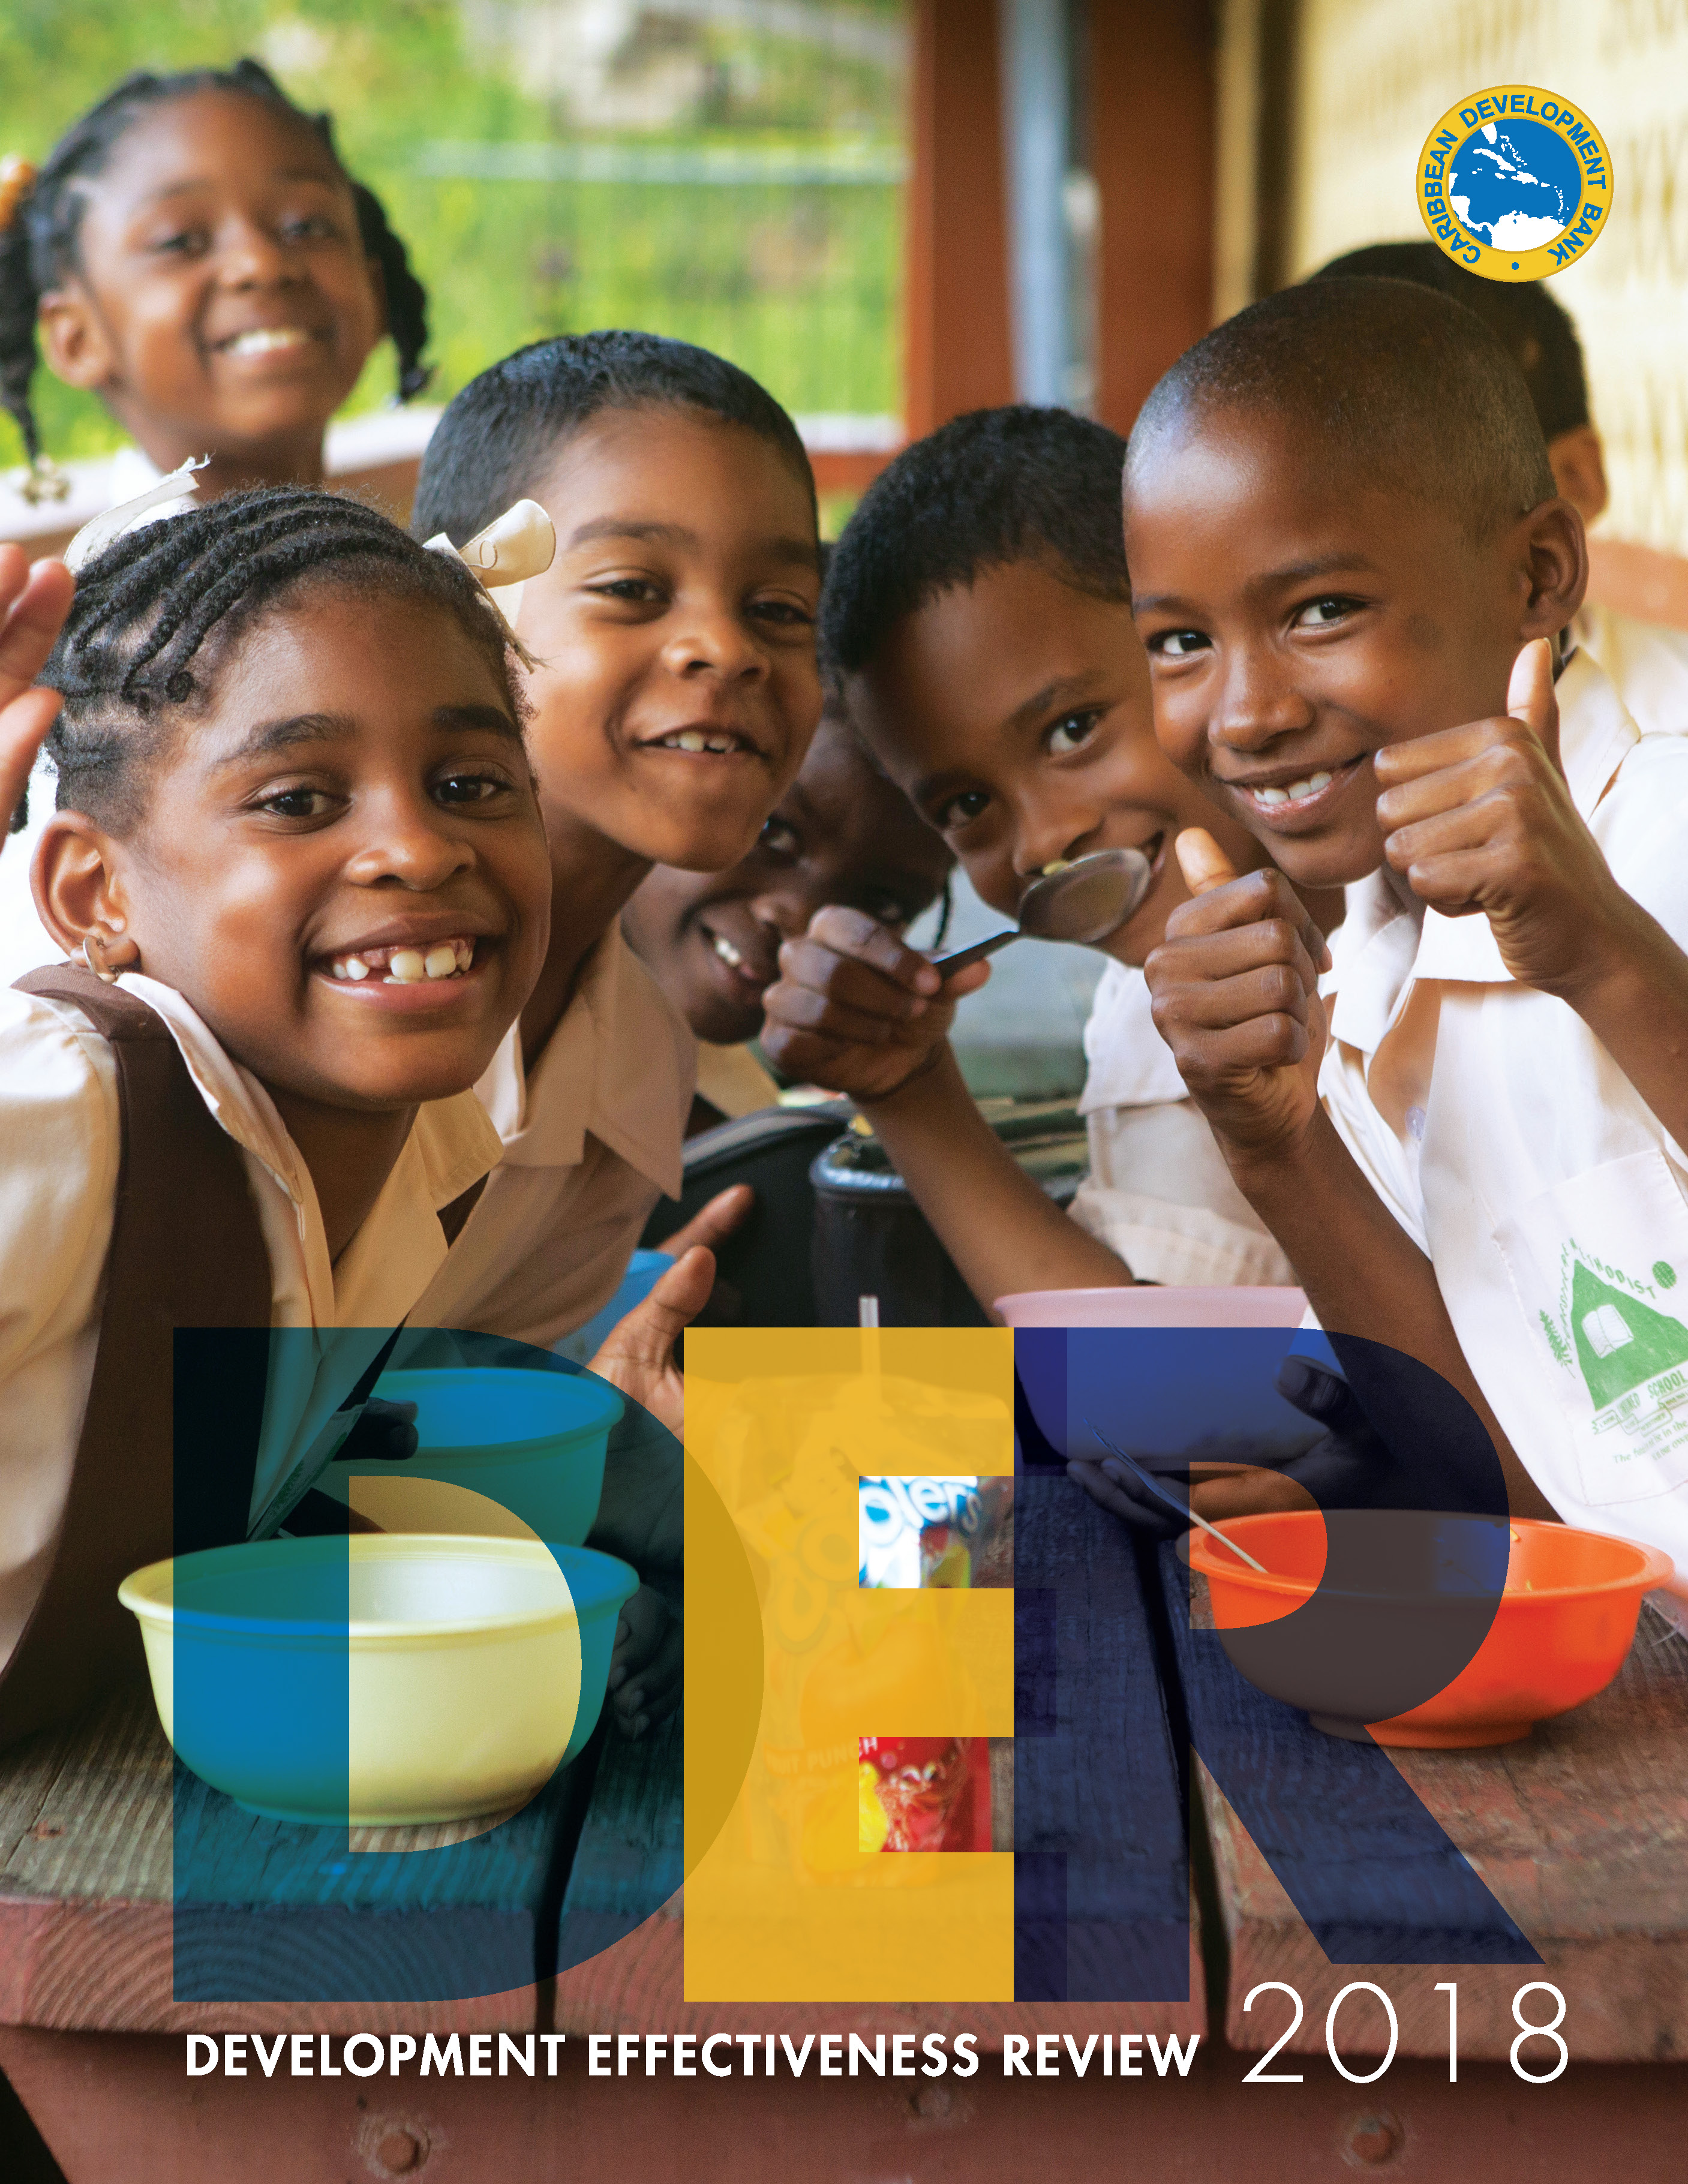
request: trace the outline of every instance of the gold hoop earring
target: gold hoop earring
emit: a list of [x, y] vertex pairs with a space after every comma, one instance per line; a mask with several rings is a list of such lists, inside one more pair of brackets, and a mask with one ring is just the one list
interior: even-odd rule
[[85, 966], [100, 982], [109, 984], [115, 983], [118, 974], [110, 968], [105, 939], [100, 933], [92, 932], [85, 936], [81, 950]]

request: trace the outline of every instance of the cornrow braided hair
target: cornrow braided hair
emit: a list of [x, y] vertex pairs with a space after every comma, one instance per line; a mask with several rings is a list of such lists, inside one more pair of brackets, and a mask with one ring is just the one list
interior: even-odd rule
[[[63, 136], [27, 191], [18, 197], [11, 220], [0, 235], [0, 403], [18, 424], [32, 470], [39, 475], [46, 465], [30, 393], [38, 360], [36, 329], [41, 297], [77, 268], [78, 232], [86, 198], [81, 185], [102, 172], [116, 145], [142, 114], [165, 103], [210, 90], [231, 92], [269, 103], [311, 127], [346, 174], [334, 143], [331, 117], [298, 108], [261, 63], [244, 58], [227, 70], [199, 70], [164, 75], [139, 70], [125, 78]], [[381, 202], [368, 187], [348, 175], [365, 253], [379, 266], [398, 365], [398, 399], [407, 402], [425, 387], [431, 375], [421, 360], [427, 337], [426, 290], [411, 270], [403, 242], [389, 226]]]
[[[418, 598], [450, 614], [492, 665], [516, 721], [527, 710], [510, 666], [516, 642], [480, 584], [459, 560], [423, 547], [377, 511], [350, 497], [292, 487], [242, 491], [127, 532], [81, 570], [70, 616], [38, 680], [64, 694], [65, 704], [46, 742], [58, 775], [57, 808], [77, 810], [119, 836], [131, 831], [145, 812], [145, 772], [162, 752], [183, 710], [203, 705], [239, 632], [284, 593], [307, 584], [372, 590]], [[209, 666], [201, 660], [214, 632], [220, 635]]]

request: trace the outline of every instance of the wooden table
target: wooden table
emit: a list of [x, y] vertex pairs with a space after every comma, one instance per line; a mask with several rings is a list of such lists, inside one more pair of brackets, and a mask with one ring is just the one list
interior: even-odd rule
[[[1284, 2052], [1323, 2052], [1325, 2016], [1338, 1990], [1357, 1980], [1383, 1986], [1396, 2008], [1402, 2055], [1446, 2056], [1449, 1998], [1437, 1982], [1457, 1981], [1460, 2058], [1507, 2058], [1519, 2031], [1512, 1998], [1529, 1981], [1552, 1981], [1567, 1997], [1565, 2032], [1579, 2063], [1688, 2059], [1688, 1645], [1648, 1610], [1619, 1678], [1594, 1699], [1515, 1744], [1483, 1751], [1382, 1751], [1322, 1736], [1295, 1710], [1256, 1691], [1230, 1665], [1214, 1635], [1206, 1589], [1170, 1548], [1162, 1551], [1162, 1575], [1194, 1742], [1251, 1755], [1245, 1823], [1206, 1766], [1198, 1764], [1202, 1809], [1229, 1958], [1225, 2036], [1239, 2050], [1262, 2050], [1278, 2040], [1293, 2012], [1287, 1997], [1265, 1996], [1245, 2014], [1242, 2001], [1262, 1981], [1281, 1981], [1301, 1995], [1306, 2013]], [[1447, 1906], [1446, 1875], [1420, 1851], [1401, 1853], [1401, 1809], [1411, 1798], [1435, 1817], [1479, 1884], [1460, 1898], [1493, 1961], [1446, 1962], [1429, 1911], [1413, 1919], [1413, 1904]], [[1388, 2040], [1382, 2004], [1358, 1996], [1343, 2011], [1340, 2044], [1345, 2053], [1380, 2055]], [[1534, 2042], [1523, 2059], [1537, 2072], [1552, 2067], [1550, 2045]], [[1334, 1922], [1327, 1956], [1307, 1923], [1322, 1913]], [[1538, 1993], [1524, 2008], [1536, 2023], [1552, 2014], [1552, 1999]], [[1303, 1897], [1299, 1910], [1263, 1850]], [[1529, 1946], [1506, 1947], [1507, 1917]]]
[[[1100, 2031], [1188, 2035], [1205, 2031], [1209, 2018], [1183, 1821], [1183, 1766], [1175, 1751], [1141, 1571], [1126, 1534], [1065, 1478], [1022, 1478], [1017, 1483], [1014, 1531], [1017, 1677], [1015, 1739], [998, 1786], [996, 1842], [1021, 1856], [1017, 2001], [996, 2004], [744, 2005], [685, 2002], [677, 1905], [557, 1981], [555, 2025], [573, 2032], [643, 2028], [688, 2031], [973, 2031], [985, 2049], [1000, 2051], [1005, 2035]], [[612, 1748], [587, 1819], [564, 1902], [562, 1960], [574, 1954], [582, 1919], [602, 1919], [616, 1877], [654, 1855], [679, 1863], [677, 1814], [651, 1793], [649, 1766], [634, 1747]], [[1121, 1983], [1150, 2001], [1085, 2000], [1117, 1992]]]
[[[635, 1892], [681, 1879], [677, 1734], [630, 1747], [609, 1736], [443, 1897], [405, 1897], [392, 1860], [383, 1900], [362, 1901], [353, 1874], [379, 1840], [324, 1859], [237, 1815], [224, 1863], [234, 1909], [243, 1875], [289, 1857], [276, 1913], [322, 1992], [430, 1951], [455, 1922], [488, 1921], [519, 1962], [570, 1967], [471, 2003], [176, 2002], [171, 1990], [170, 1758], [143, 1700], [118, 1701], [74, 1736], [44, 1739], [0, 1765], [0, 2057], [75, 2184], [202, 2184], [239, 2175], [304, 2184], [408, 2175], [492, 2184], [632, 2172], [642, 2184], [1021, 2177], [1049, 2163], [1115, 2175], [1128, 2143], [1134, 2176], [1288, 2184], [1378, 2166], [1429, 2180], [1531, 2175], [1652, 2184], [1680, 2177], [1688, 2077], [1683, 2053], [1688, 1680], [1680, 1645], [1639, 1652], [1610, 1693], [1503, 1753], [1405, 1755], [1389, 1772], [1435, 1811], [1504, 1920], [1516, 1921], [1546, 1962], [1447, 1967], [1351, 1936], [1348, 1963], [1331, 1964], [1203, 1768], [1194, 1814], [1197, 1906], [1186, 1930], [1176, 1915], [1187, 1866], [1176, 1814], [1186, 1719], [1200, 1742], [1223, 1708], [1258, 1742], [1266, 1789], [1332, 1798], [1355, 1779], [1348, 1756], [1216, 1668], [1175, 1559], [1139, 1549], [1062, 1479], [1020, 1484], [1017, 1544], [1017, 1736], [1008, 1762], [1016, 1841], [1045, 1897], [1059, 1875], [1067, 1920], [1027, 1932], [1021, 1971], [1043, 1999], [980, 2007], [738, 2008], [682, 2000], [679, 1902], [639, 1919]], [[890, 2080], [588, 2078], [585, 2033], [949, 2031], [976, 2030], [987, 2062], [972, 2080]], [[211, 2029], [565, 2032], [555, 2079], [185, 2080], [182, 2031]], [[1006, 2079], [995, 2054], [1006, 2034], [1203, 2027], [1209, 2032], [1188, 2080]], [[1400, 2052], [1377, 2084], [1346, 2082], [1323, 2053], [1325, 2014], [1338, 1987], [1369, 1978], [1392, 1997], [1401, 2022]], [[1507, 2065], [1514, 1989], [1542, 1976], [1565, 1989], [1574, 2064], [1553, 2086], [1529, 2086]], [[1110, 1951], [1167, 1968], [1169, 1935], [1186, 1953], [1187, 1997], [1137, 2005], [1084, 2000]], [[1244, 2079], [1289, 2020], [1286, 1997], [1242, 1997], [1265, 1978], [1296, 1988], [1305, 2017], [1271, 2067], [1303, 2075], [1292, 2096]], [[1344, 2006], [1337, 2050], [1354, 2073], [1376, 2069], [1381, 2007], [1362, 1992]], [[245, 1976], [237, 1919], [220, 1940], [211, 1921], [209, 1964]], [[1459, 2082], [1446, 2064], [1446, 1977], [1459, 1981]], [[1331, 1887], [1366, 1900], [1359, 1859]], [[1252, 1818], [1268, 1834], [1272, 1799], [1262, 1791]]]

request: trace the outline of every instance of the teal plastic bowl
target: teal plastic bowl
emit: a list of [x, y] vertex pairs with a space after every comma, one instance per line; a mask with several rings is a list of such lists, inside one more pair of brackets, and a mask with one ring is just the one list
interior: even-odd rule
[[[429, 1479], [471, 1490], [510, 1511], [537, 1536], [552, 1545], [582, 1546], [595, 1518], [601, 1496], [608, 1434], [624, 1412], [623, 1401], [609, 1385], [592, 1377], [521, 1369], [449, 1368], [398, 1371], [382, 1376], [373, 1392], [387, 1401], [415, 1403], [419, 1449], [408, 1461], [365, 1460], [331, 1466], [320, 1484], [345, 1501], [350, 1479]], [[488, 1529], [471, 1520], [442, 1529]]]

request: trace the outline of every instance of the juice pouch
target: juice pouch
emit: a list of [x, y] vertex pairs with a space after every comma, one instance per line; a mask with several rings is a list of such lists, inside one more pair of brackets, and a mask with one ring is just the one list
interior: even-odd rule
[[866, 1738], [860, 1739], [861, 1849], [893, 1852], [987, 1851], [992, 1848], [989, 1747], [985, 1739]]

